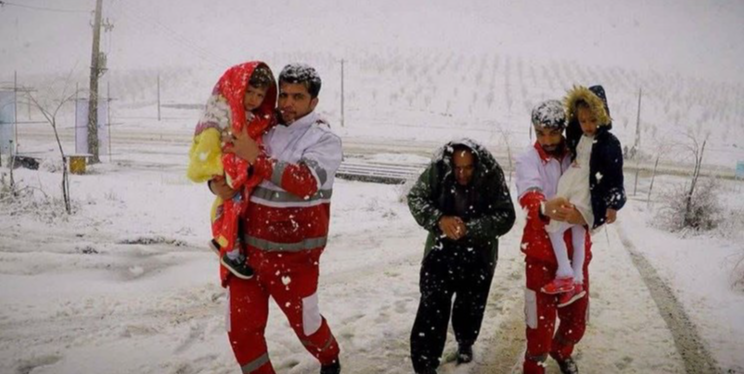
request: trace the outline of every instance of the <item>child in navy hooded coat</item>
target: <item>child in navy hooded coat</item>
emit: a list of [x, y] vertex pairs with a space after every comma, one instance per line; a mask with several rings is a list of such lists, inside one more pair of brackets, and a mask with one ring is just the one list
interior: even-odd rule
[[[590, 230], [615, 221], [617, 211], [622, 208], [626, 200], [623, 182], [623, 159], [620, 143], [616, 137], [609, 132], [612, 126], [604, 90], [601, 86], [584, 87], [576, 85], [565, 98], [565, 107], [569, 123], [567, 129], [567, 142], [572, 155], [572, 166], [564, 173], [559, 181], [557, 195], [566, 198], [582, 215]], [[551, 221], [546, 230], [549, 234], [557, 261], [558, 267], [554, 281], [544, 286], [541, 291], [550, 294], [560, 294], [558, 307], [563, 307], [583, 297], [586, 292], [583, 288], [583, 279], [585, 226], [573, 225], [565, 222]], [[571, 230], [574, 250], [570, 265], [564, 237], [565, 230]]]

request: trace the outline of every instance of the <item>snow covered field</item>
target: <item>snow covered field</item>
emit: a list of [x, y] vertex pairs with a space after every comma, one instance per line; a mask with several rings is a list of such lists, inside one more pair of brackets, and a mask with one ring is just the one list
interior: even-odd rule
[[[196, 115], [176, 108], [203, 105], [218, 77], [229, 66], [251, 59], [266, 60], [276, 73], [288, 62], [305, 61], [316, 67], [324, 80], [319, 110], [335, 124], [341, 124], [341, 60], [344, 60], [344, 128], [337, 129], [347, 138], [442, 143], [457, 133], [497, 146], [530, 144], [529, 111], [538, 101], [560, 97], [574, 84], [603, 84], [607, 92], [616, 135], [629, 149], [635, 144], [639, 93], [642, 89], [638, 150], [649, 160], [661, 155], [663, 162], [692, 163], [692, 155], [674, 151], [691, 143], [688, 135], [701, 139], [709, 135], [705, 164], [731, 171], [743, 157], [743, 70], [742, 3], [737, 1], [627, 1], [623, 3], [574, 0], [565, 4], [543, 1], [444, 1], [435, 6], [425, 1], [386, 0], [356, 4], [336, 0], [268, 2], [261, 5], [232, 0], [219, 5], [179, 1], [113, 0], [104, 2], [104, 14], [116, 27], [102, 36], [102, 51], [108, 54], [108, 71], [101, 78], [100, 93], [111, 95], [113, 131], [128, 126], [129, 119], [157, 118], [158, 76], [160, 80], [162, 117], [182, 120], [157, 122], [157, 127], [189, 134]], [[21, 86], [35, 89], [40, 96], [67, 83], [69, 89], [88, 87], [90, 52], [89, 12], [62, 13], [7, 6], [0, 13], [0, 50], [11, 58], [0, 59], [0, 86], [12, 88], [15, 71]], [[67, 0], [66, 9], [87, 10], [94, 4], [91, 0]], [[20, 121], [42, 120], [22, 104], [18, 108]], [[33, 6], [56, 9], [63, 6], [51, 0], [30, 0]], [[69, 119], [61, 127], [72, 127], [72, 105], [62, 109]]]
[[[217, 260], [204, 244], [209, 234], [206, 216], [212, 197], [204, 187], [188, 184], [177, 162], [182, 158], [163, 154], [148, 162], [114, 162], [92, 168], [91, 174], [72, 177], [71, 187], [76, 214], [65, 217], [58, 202], [48, 207], [41, 189], [51, 198], [58, 197], [59, 173], [18, 169], [13, 176], [32, 194], [26, 201], [38, 201], [39, 205], [4, 203], [0, 220], [0, 301], [0, 373], [61, 373], [100, 372], [123, 373], [229, 373], [236, 369], [224, 331], [225, 295], [217, 280]], [[578, 351], [578, 364], [592, 372], [683, 372], [683, 364], [671, 334], [632, 261], [624, 239], [649, 258], [681, 300], [723, 371], [742, 372], [743, 303], [742, 286], [732, 288], [730, 279], [734, 258], [742, 254], [742, 239], [702, 237], [682, 239], [648, 227], [650, 215], [645, 202], [632, 199], [616, 226], [594, 236], [593, 282], [590, 330]], [[418, 269], [425, 233], [417, 227], [400, 198], [400, 187], [339, 180], [334, 199], [331, 241], [322, 259], [321, 306], [341, 344], [344, 369], [351, 373], [409, 373], [408, 336], [418, 301]], [[446, 373], [481, 373], [508, 372], [518, 367], [523, 342], [522, 297], [524, 279], [519, 245], [522, 221], [500, 241], [500, 259], [474, 364], [457, 368], [450, 362], [443, 367]], [[317, 364], [302, 348], [278, 309], [273, 305], [267, 334], [271, 356], [278, 371], [290, 373], [308, 373], [317, 371]], [[738, 181], [726, 195], [742, 204], [741, 185]], [[455, 346], [451, 336], [445, 354], [451, 356]]]
[[[205, 245], [209, 232], [207, 213], [213, 199], [204, 186], [191, 185], [184, 176], [188, 143], [201, 106], [219, 75], [232, 64], [251, 59], [266, 60], [276, 72], [286, 63], [303, 60], [317, 67], [324, 81], [319, 108], [343, 138], [347, 155], [378, 162], [421, 164], [425, 154], [454, 137], [471, 136], [495, 150], [503, 161], [530, 144], [529, 110], [537, 101], [561, 97], [573, 83], [605, 85], [616, 134], [629, 148], [635, 141], [638, 95], [641, 87], [641, 164], [652, 164], [657, 155], [668, 168], [689, 169], [691, 138], [708, 140], [704, 165], [732, 176], [736, 162], [743, 160], [743, 3], [736, 1], [541, 2], [460, 1], [440, 2], [386, 0], [357, 4], [338, 0], [212, 3], [175, 1], [104, 0], [104, 12], [117, 26], [102, 39], [110, 70], [102, 77], [101, 92], [112, 92], [112, 153], [85, 175], [70, 176], [74, 215], [65, 216], [60, 200], [61, 172], [52, 164], [58, 156], [51, 129], [37, 113], [22, 102], [19, 106], [18, 152], [46, 160], [39, 171], [16, 169], [14, 174], [22, 199], [0, 198], [0, 373], [232, 373], [238, 371], [224, 331], [225, 295], [217, 280], [217, 260]], [[584, 373], [683, 373], [690, 352], [675, 345], [676, 336], [698, 335], [722, 372], [743, 373], [743, 181], [722, 180], [718, 196], [729, 222], [711, 233], [682, 235], [667, 233], [655, 226], [656, 215], [668, 190], [687, 181], [683, 176], [657, 175], [649, 205], [646, 200], [651, 176], [642, 172], [634, 197], [634, 173], [628, 172], [625, 181], [630, 198], [616, 224], [594, 236], [590, 324], [576, 357]], [[402, 187], [339, 180], [334, 192], [330, 241], [321, 263], [320, 305], [341, 345], [345, 373], [410, 373], [408, 337], [418, 302], [418, 274], [425, 232], [415, 224], [401, 198]], [[19, 84], [45, 99], [57, 99], [62, 88], [86, 87], [90, 53], [89, 0], [30, 0], [0, 6], [0, 89], [11, 87], [16, 70]], [[524, 344], [522, 255], [518, 252], [523, 221], [519, 211], [514, 229], [501, 239], [499, 261], [473, 365], [454, 366], [454, 338], [449, 336], [442, 373], [517, 373]], [[278, 373], [317, 373], [317, 364], [302, 348], [278, 308], [272, 305], [267, 333], [270, 354]], [[65, 152], [74, 153], [72, 105], [65, 105], [57, 117]], [[666, 307], [685, 312], [694, 327], [690, 332], [671, 327], [662, 315]], [[341, 128], [341, 59], [345, 59], [345, 125]], [[157, 121], [157, 75], [161, 77], [162, 121]], [[668, 287], [675, 300], [654, 296], [658, 284]], [[6, 186], [10, 175], [4, 162], [0, 175]], [[640, 255], [656, 273], [639, 266]], [[559, 372], [552, 361], [548, 372]]]

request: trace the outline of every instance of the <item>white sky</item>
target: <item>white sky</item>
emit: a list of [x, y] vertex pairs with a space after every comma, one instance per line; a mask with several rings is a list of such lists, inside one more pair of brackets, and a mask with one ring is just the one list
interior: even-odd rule
[[[529, 57], [576, 61], [584, 64], [679, 72], [689, 76], [733, 82], [743, 81], [743, 1], [598, 1], [580, 0], [568, 2], [544, 1], [447, 1], [434, 5], [422, 0], [404, 2], [385, 0], [367, 3], [331, 0], [309, 2], [284, 0], [258, 5], [259, 1], [185, 1], [104, 0], [104, 13], [116, 24], [109, 43], [104, 37], [103, 50], [108, 51], [110, 68], [130, 68], [181, 65], [228, 66], [237, 61], [271, 52], [316, 51], [343, 57], [345, 49], [368, 50], [373, 53], [412, 48], [463, 51], [484, 51]], [[17, 6], [60, 9], [91, 10], [96, 1], [14, 0], [0, 10], [0, 79], [6, 79], [14, 68], [23, 72], [62, 72], [86, 70], [90, 62], [90, 14], [39, 10]]]

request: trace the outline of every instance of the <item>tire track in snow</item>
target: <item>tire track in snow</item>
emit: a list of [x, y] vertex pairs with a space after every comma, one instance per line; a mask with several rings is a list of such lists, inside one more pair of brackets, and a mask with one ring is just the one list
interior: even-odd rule
[[620, 222], [615, 227], [623, 245], [630, 254], [633, 263], [641, 275], [644, 282], [647, 286], [659, 310], [660, 314], [667, 325], [673, 336], [676, 348], [683, 359], [685, 368], [687, 373], [710, 373], [721, 372], [711, 354], [706, 347], [695, 326], [691, 321], [680, 302], [670, 287], [659, 275], [656, 270], [644, 256], [636, 248], [634, 244], [625, 233]]
[[522, 310], [520, 302], [523, 298], [519, 298], [514, 299], [503, 316], [497, 328], [496, 332], [480, 343], [483, 347], [489, 347], [485, 354], [485, 360], [478, 365], [474, 365], [470, 372], [471, 374], [486, 373], [517, 373], [521, 372], [521, 366], [525, 343], [524, 334], [525, 325]]

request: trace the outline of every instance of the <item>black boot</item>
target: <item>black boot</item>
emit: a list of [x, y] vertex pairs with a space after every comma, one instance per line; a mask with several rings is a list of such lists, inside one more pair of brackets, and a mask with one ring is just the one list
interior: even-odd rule
[[252, 278], [254, 275], [254, 271], [247, 263], [247, 259], [241, 252], [237, 257], [233, 258], [229, 257], [227, 252], [225, 255], [223, 255], [220, 262], [224, 266], [234, 275], [239, 278], [247, 280]]
[[340, 366], [339, 361], [338, 359], [333, 362], [333, 363], [326, 365], [321, 366], [320, 374], [339, 374], [340, 372]]
[[457, 359], [457, 364], [462, 364], [471, 362], [473, 358], [472, 345], [459, 345]]
[[214, 239], [211, 239], [208, 244], [209, 248], [219, 256], [220, 254], [220, 246], [218, 242]]
[[578, 368], [574, 360], [570, 357], [569, 357], [561, 361], [557, 360], [560, 370], [562, 374], [577, 374], [579, 373]]

